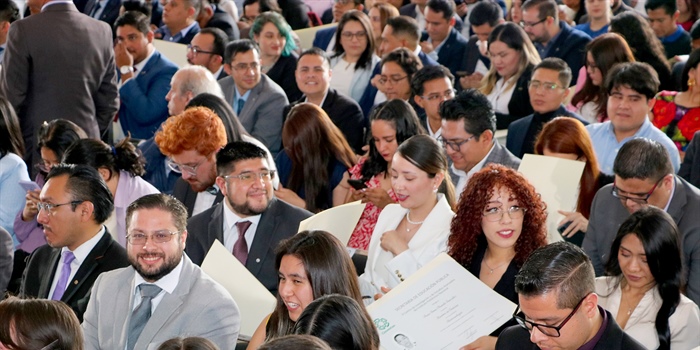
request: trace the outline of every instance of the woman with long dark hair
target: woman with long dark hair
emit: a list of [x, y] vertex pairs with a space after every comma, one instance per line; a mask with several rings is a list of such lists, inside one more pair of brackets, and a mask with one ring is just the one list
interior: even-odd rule
[[60, 350], [84, 350], [83, 333], [78, 319], [72, 309], [64, 303], [59, 301], [40, 299], [20, 299], [16, 297], [11, 297], [0, 303], [0, 349], [16, 350], [35, 349]]
[[697, 305], [681, 293], [683, 269], [680, 236], [677, 226], [671, 217], [663, 210], [651, 206], [636, 211], [622, 224], [612, 245], [606, 268], [607, 277], [597, 277], [596, 282], [596, 292], [599, 296], [598, 304], [615, 315], [617, 322], [624, 331], [647, 348], [664, 350], [673, 349], [690, 349], [700, 346], [700, 338], [697, 333], [700, 328], [700, 312]]

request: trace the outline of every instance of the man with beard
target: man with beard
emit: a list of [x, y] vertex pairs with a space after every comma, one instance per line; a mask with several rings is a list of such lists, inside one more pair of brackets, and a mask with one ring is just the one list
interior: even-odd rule
[[37, 221], [42, 225], [48, 244], [37, 248], [30, 256], [22, 278], [20, 293], [22, 297], [43, 298], [62, 301], [70, 306], [82, 321], [86, 300], [81, 300], [89, 294], [94, 282], [102, 272], [128, 266], [127, 254], [120, 244], [114, 240], [103, 223], [109, 218], [113, 210], [113, 198], [106, 184], [95, 168], [82, 165], [55, 165], [50, 171], [41, 192], [38, 207]]
[[85, 338], [85, 349], [152, 349], [171, 338], [182, 335], [205, 337], [222, 349], [234, 349], [240, 328], [240, 315], [237, 305], [228, 292], [189, 260], [183, 253], [188, 234], [186, 227], [187, 212], [184, 206], [177, 200], [165, 194], [154, 194], [142, 197], [130, 204], [127, 210], [127, 253], [131, 266], [102, 274], [95, 283], [82, 326]]
[[188, 223], [188, 229], [193, 233], [188, 237], [186, 252], [193, 262], [200, 265], [215, 240], [219, 240], [272, 294], [277, 292], [278, 273], [275, 267], [275, 248], [280, 241], [288, 238], [297, 233], [299, 222], [311, 216], [310, 212], [288, 204], [275, 198], [271, 180], [275, 172], [270, 169], [265, 151], [252, 143], [242, 142], [231, 142], [218, 152], [216, 160], [218, 176], [215, 181], [226, 198], [225, 201], [191, 218]]

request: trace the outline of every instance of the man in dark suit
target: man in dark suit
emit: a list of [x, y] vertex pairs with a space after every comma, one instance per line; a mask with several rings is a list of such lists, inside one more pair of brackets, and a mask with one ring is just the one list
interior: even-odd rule
[[546, 123], [557, 117], [567, 117], [574, 118], [582, 122], [584, 126], [590, 124], [577, 114], [567, 110], [563, 104], [569, 93], [568, 87], [572, 76], [572, 72], [563, 60], [556, 58], [547, 58], [533, 68], [533, 73], [529, 85], [529, 92], [530, 102], [535, 113], [515, 121], [509, 125], [506, 145], [507, 149], [517, 157], [522, 158], [525, 153], [534, 154], [534, 147], [537, 136]]
[[158, 52], [152, 44], [153, 34], [150, 28], [150, 19], [144, 14], [133, 11], [124, 14], [118, 18], [115, 24], [117, 38], [115, 48], [115, 61], [120, 71], [121, 88], [120, 86], [121, 106], [119, 113], [119, 120], [125, 134], [130, 133], [135, 139], [146, 139], [151, 138], [163, 121], [168, 118], [167, 102], [165, 97], [169, 89], [170, 81], [177, 70], [177, 66]]
[[4, 296], [6, 290], [11, 278], [13, 270], [14, 248], [14, 244], [11, 236], [4, 228], [0, 227], [0, 295]]
[[442, 119], [442, 134], [440, 139], [451, 161], [450, 174], [458, 197], [466, 186], [470, 177], [489, 163], [494, 163], [517, 169], [520, 164], [520, 159], [516, 157], [500, 144], [494, 136], [496, 128], [496, 118], [490, 103], [485, 95], [474, 89], [469, 89], [459, 93], [454, 99], [443, 102], [440, 106], [439, 112]]
[[197, 21], [201, 29], [210, 28], [216, 28], [222, 30], [227, 36], [229, 41], [237, 40], [240, 39], [240, 32], [238, 26], [230, 15], [220, 8], [215, 4], [212, 4], [207, 0], [202, 0], [202, 9], [197, 17]]
[[[337, 26], [333, 26], [318, 30], [315, 35], [312, 46], [319, 48], [329, 53], [333, 52], [333, 48], [335, 47], [335, 37]], [[364, 0], [335, 0], [332, 9], [328, 9], [332, 11], [332, 22], [335, 23], [339, 22], [342, 16], [348, 11], [353, 10], [364, 11]]]
[[457, 73], [459, 80], [458, 89], [480, 88], [482, 78], [486, 75], [491, 64], [488, 56], [487, 47], [487, 40], [494, 27], [504, 22], [502, 9], [495, 3], [491, 1], [479, 1], [469, 12], [469, 21], [473, 34], [468, 40], [463, 59], [462, 73]]
[[195, 35], [188, 47], [187, 60], [189, 64], [202, 66], [208, 69], [214, 76], [217, 81], [228, 76], [224, 68], [224, 61], [225, 48], [229, 41], [225, 33], [221, 30], [217, 28], [203, 28], [200, 32]]
[[442, 129], [442, 119], [439, 112], [440, 105], [443, 101], [453, 99], [455, 95], [454, 84], [454, 77], [446, 67], [440, 65], [438, 66], [427, 66], [415, 73], [411, 81], [411, 92], [415, 103], [425, 111], [425, 116], [419, 116], [421, 123], [431, 137], [438, 139], [441, 135]]
[[38, 0], [38, 8], [44, 6], [41, 12], [13, 23], [8, 38], [0, 79], [2, 90], [17, 112], [27, 150], [24, 159], [30, 166], [38, 162], [39, 157], [36, 148], [35, 134], [43, 122], [59, 117], [67, 119], [77, 124], [92, 138], [99, 138], [108, 132], [119, 105], [114, 54], [112, 46], [112, 30], [107, 24], [80, 13], [72, 3], [44, 0]]
[[331, 72], [329, 59], [325, 52], [318, 48], [312, 48], [303, 52], [299, 57], [295, 74], [298, 87], [303, 94], [301, 98], [285, 107], [283, 114], [286, 117], [293, 106], [300, 103], [309, 102], [321, 107], [343, 134], [350, 145], [356, 153], [361, 154], [364, 143], [364, 118], [359, 106], [354, 100], [339, 93], [330, 87]]
[[425, 32], [420, 44], [423, 52], [437, 58], [438, 63], [448, 68], [453, 75], [456, 75], [458, 71], [464, 70], [464, 63], [463, 59], [467, 45], [467, 41], [455, 27], [454, 8], [454, 4], [452, 0], [429, 0], [425, 10]]
[[514, 315], [519, 324], [505, 329], [499, 336], [495, 348], [499, 350], [522, 349], [546, 349], [550, 348], [604, 350], [640, 350], [645, 348], [622, 330], [615, 320], [615, 316], [598, 305], [598, 296], [595, 292], [595, 277], [591, 261], [581, 249], [568, 242], [557, 242], [540, 248], [533, 252], [523, 265], [515, 280], [515, 289], [518, 294], [520, 314]]
[[559, 20], [559, 10], [557, 4], [554, 0], [532, 0], [524, 3], [522, 8], [523, 28], [535, 45], [542, 59], [549, 57], [555, 57], [564, 60], [570, 68], [573, 76], [571, 84], [575, 84], [577, 80], [579, 71], [585, 62], [585, 47], [591, 40], [589, 35], [579, 30], [572, 28], [564, 21]]
[[696, 216], [700, 211], [700, 190], [675, 174], [666, 148], [656, 141], [645, 138], [638, 138], [629, 141], [621, 147], [615, 159], [613, 169], [615, 177], [614, 183], [601, 188], [597, 193], [592, 204], [591, 213], [582, 247], [591, 258], [597, 275], [603, 275], [605, 265], [608, 259], [613, 241], [620, 226], [633, 212], [650, 205], [663, 209], [672, 217], [679, 230], [683, 252], [685, 271], [683, 278], [687, 283], [686, 295], [696, 303], [700, 303], [700, 237], [700, 222]]
[[261, 63], [259, 49], [250, 39], [233, 41], [226, 47], [224, 68], [230, 76], [219, 81], [226, 101], [232, 106], [242, 125], [250, 135], [256, 138], [264, 144], [274, 156], [281, 150], [282, 145], [283, 109], [289, 103], [283, 89], [268, 77], [261, 72]]
[[121, 5], [121, 0], [92, 0], [87, 3], [85, 9], [84, 7], [83, 13], [91, 17], [102, 21], [106, 23], [111, 26], [113, 26], [117, 18], [118, 18]]
[[81, 165], [58, 165], [51, 168], [41, 192], [37, 221], [42, 225], [48, 244], [38, 248], [30, 255], [21, 283], [20, 294], [25, 297], [46, 298], [63, 301], [73, 309], [81, 320], [88, 300], [81, 300], [88, 295], [96, 278], [103, 272], [126, 266], [128, 261], [125, 249], [113, 239], [109, 231], [103, 224], [113, 212], [113, 196], [99, 173], [92, 167]]
[[275, 267], [275, 248], [281, 240], [289, 238], [298, 231], [299, 222], [311, 216], [310, 212], [293, 206], [275, 198], [272, 183], [273, 174], [268, 163], [265, 151], [252, 143], [242, 142], [231, 142], [217, 153], [217, 184], [226, 197], [225, 201], [189, 219], [188, 224], [188, 237], [185, 252], [195, 264], [201, 265], [214, 240], [218, 240], [241, 261], [252, 274], [267, 288], [273, 293], [277, 291], [278, 273]]
[[201, 0], [167, 0], [164, 6], [162, 19], [163, 25], [154, 32], [155, 38], [182, 44], [189, 44], [194, 36], [200, 31], [200, 27], [196, 19], [202, 7]]

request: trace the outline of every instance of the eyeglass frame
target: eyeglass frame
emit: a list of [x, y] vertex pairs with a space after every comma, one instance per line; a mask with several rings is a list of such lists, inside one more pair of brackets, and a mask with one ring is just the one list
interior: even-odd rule
[[530, 80], [528, 83], [528, 88], [532, 88], [536, 91], [540, 89], [540, 87], [543, 87], [545, 92], [552, 92], [560, 88], [565, 88], [556, 83], [542, 82], [538, 80]]
[[69, 202], [56, 204], [44, 202], [37, 202], [36, 206], [39, 213], [40, 212], [44, 209], [47, 213], [52, 214], [54, 209], [58, 207], [70, 204], [72, 205], [76, 205], [86, 201], [84, 200], [72, 200], [74, 201], [69, 201]]
[[[276, 170], [268, 170], [266, 175], [264, 172], [246, 172], [236, 175], [230, 175], [220, 176], [227, 181], [231, 178], [236, 178], [240, 181], [246, 183], [252, 183], [259, 179], [263, 179], [267, 181], [271, 181], [274, 177], [276, 173]], [[243, 179], [247, 176], [253, 176], [249, 180]]]
[[194, 166], [186, 165], [182, 165], [176, 162], [170, 158], [166, 159], [166, 163], [171, 170], [177, 173], [182, 174], [184, 169], [190, 176], [197, 176], [197, 170], [206, 160], [200, 162], [196, 165]]
[[627, 196], [619, 194], [619, 189], [616, 185], [616, 181], [614, 180], [611, 192], [612, 195], [622, 201], [630, 200], [638, 204], [643, 205], [648, 205], [648, 200], [653, 193], [661, 182], [665, 179], [667, 175], [665, 175], [657, 181], [650, 191], [645, 194], [630, 193], [625, 191], [622, 191], [630, 194], [642, 196], [646, 196], [643, 198], [634, 198]]
[[[537, 326], [538, 331], [548, 337], [557, 338], [561, 336], [561, 330], [575, 314], [583, 303], [584, 300], [592, 293], [588, 293], [581, 299], [569, 314], [558, 326], [554, 326], [542, 324], [537, 323], [529, 321], [517, 315], [520, 308], [518, 304], [513, 314], [513, 317], [518, 325], [530, 332]], [[551, 329], [556, 331], [556, 335], [551, 335], [542, 331], [542, 327], [546, 329]], [[531, 328], [526, 327], [528, 324], [532, 326]]]
[[252, 63], [247, 63], [229, 64], [230, 67], [234, 70], [238, 72], [247, 72], [251, 70], [251, 69], [256, 71], [262, 67], [261, 63], [255, 62], [250, 62]]
[[367, 32], [363, 30], [364, 31], [352, 32], [347, 31], [349, 32], [344, 31], [340, 33], [341, 38], [344, 38], [351, 41], [356, 38], [358, 41], [367, 40], [368, 36]]
[[[456, 95], [457, 92], [456, 89], [449, 89], [440, 94], [436, 94], [425, 96], [418, 95], [423, 99], [431, 102], [437, 100], [437, 99], [452, 98]], [[444, 94], [448, 92], [450, 93], [450, 95]]]
[[388, 77], [384, 77], [380, 75], [379, 83], [383, 85], [384, 85], [390, 81], [391, 81], [392, 85], [397, 84], [404, 79], [408, 79], [408, 75], [404, 75], [403, 77], [398, 78]]
[[194, 55], [198, 55], [200, 53], [205, 54], [216, 55], [216, 53], [211, 51], [206, 51], [202, 50], [197, 47], [190, 44], [188, 44], [187, 47], [188, 52], [192, 52]]
[[521, 20], [519, 24], [522, 28], [526, 28], [529, 27], [531, 28], [546, 21], [549, 16], [546, 17], [536, 22], [532, 23], [526, 23], [526, 22]]
[[477, 137], [477, 135], [473, 135], [460, 142], [448, 140], [441, 136], [436, 140], [441, 144], [443, 148], [447, 149], [448, 145], [453, 151], [458, 152], [461, 150], [461, 146], [464, 144]]
[[[135, 233], [131, 233], [126, 235], [126, 239], [129, 244], [136, 246], [141, 246], [145, 245], [150, 238], [154, 244], [161, 244], [166, 243], [171, 241], [174, 235], [182, 233], [184, 231], [175, 231], [175, 232], [168, 230], [160, 230], [155, 232], [151, 236], [144, 233], [140, 233], [146, 238], [143, 244], [133, 243], [131, 239]], [[168, 239], [161, 242], [159, 242], [153, 237], [157, 234], [160, 234], [168, 232]]]
[[[509, 216], [512, 219], [518, 219], [523, 217], [528, 209], [520, 206], [511, 206], [507, 210], [503, 210], [499, 207], [497, 212], [493, 214], [486, 213], [485, 210], [482, 214], [482, 218], [483, 216], [487, 221], [492, 222], [500, 222], [507, 211]], [[522, 217], [514, 217], [512, 212], [522, 212]], [[496, 220], [492, 220], [489, 218], [495, 218], [499, 212], [500, 214]], [[519, 208], [516, 210], [511, 210], [514, 208]]]

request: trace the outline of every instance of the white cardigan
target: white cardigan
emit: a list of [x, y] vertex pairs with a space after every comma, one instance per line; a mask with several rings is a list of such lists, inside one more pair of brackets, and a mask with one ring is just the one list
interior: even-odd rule
[[[380, 243], [381, 237], [386, 231], [395, 230], [408, 211], [398, 204], [389, 204], [384, 208], [379, 217], [371, 238], [368, 253], [368, 258], [365, 271], [359, 278], [361, 291], [363, 296], [373, 296], [381, 291], [382, 286], [392, 288], [411, 275], [442, 252], [446, 251], [448, 238], [450, 233], [450, 226], [454, 213], [443, 194], [438, 193], [438, 202], [428, 215], [419, 229], [408, 243], [409, 249], [390, 259], [386, 266], [378, 266], [377, 261], [380, 255], [393, 254], [381, 248]], [[381, 269], [387, 269], [392, 277], [389, 281], [384, 280], [378, 272]]]
[[[647, 292], [633, 311], [624, 329], [627, 334], [649, 349], [658, 349], [659, 343], [655, 323], [656, 316], [662, 304], [661, 298], [655, 286]], [[669, 318], [672, 350], [686, 350], [700, 346], [700, 312], [698, 306], [691, 300], [682, 294], [675, 312]], [[621, 299], [621, 289], [617, 281], [617, 277], [597, 277], [596, 282], [596, 292], [599, 297], [598, 304], [610, 312], [615, 317], [619, 311]]]

